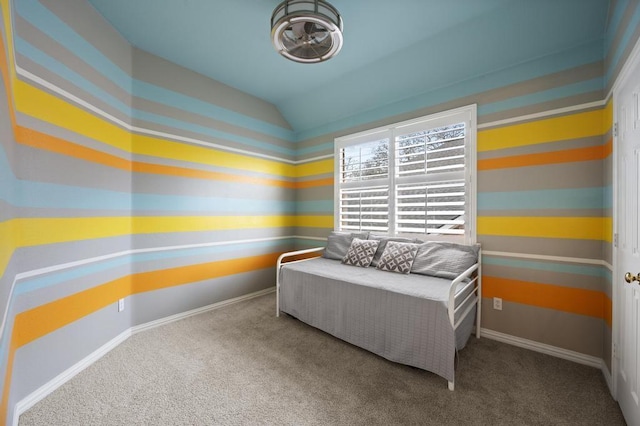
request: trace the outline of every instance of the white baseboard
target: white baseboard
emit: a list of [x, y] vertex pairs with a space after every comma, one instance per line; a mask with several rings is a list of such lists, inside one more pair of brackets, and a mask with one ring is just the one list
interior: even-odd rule
[[481, 336], [494, 340], [542, 353], [581, 364], [590, 366], [602, 369], [604, 364], [602, 359], [597, 357], [587, 355], [577, 352], [518, 337], [483, 328], [481, 328]]
[[36, 390], [15, 404], [12, 425], [18, 426], [19, 416], [39, 402], [82, 371], [91, 365], [134, 334], [153, 328], [195, 315], [254, 298], [275, 292], [275, 286], [266, 289], [238, 297], [226, 300], [202, 307], [156, 320], [143, 324], [129, 328], [68, 369], [40, 387]]
[[607, 385], [614, 400], [617, 400], [617, 396], [613, 385], [613, 379], [611, 374], [608, 369], [604, 360], [603, 361], [602, 359], [600, 368], [602, 372], [605, 379]]
[[18, 424], [19, 416], [40, 401], [85, 369], [91, 365], [127, 339], [131, 336], [131, 330], [127, 329], [83, 359], [60, 374], [15, 404], [13, 420], [12, 425], [17, 426]]
[[202, 313], [247, 300], [265, 295], [276, 291], [276, 286], [245, 295], [212, 304], [166, 317], [143, 324], [135, 326], [130, 329], [132, 334], [134, 334], [179, 320]]

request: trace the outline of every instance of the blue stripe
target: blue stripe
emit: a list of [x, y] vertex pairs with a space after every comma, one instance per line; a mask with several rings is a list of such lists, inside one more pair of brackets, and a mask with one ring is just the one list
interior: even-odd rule
[[610, 68], [606, 70], [605, 76], [605, 80], [608, 84], [613, 77], [613, 73], [621, 59], [622, 55], [626, 49], [627, 46], [633, 41], [632, 37], [635, 31], [640, 25], [640, 6], [636, 5], [632, 19], [629, 22], [628, 26], [624, 31], [617, 49], [613, 54]]
[[297, 213], [328, 213], [332, 214], [334, 211], [334, 205], [333, 200], [317, 200], [313, 201], [297, 201]]
[[264, 200], [249, 198], [204, 197], [150, 194], [134, 194], [130, 193], [22, 180], [16, 179], [12, 172], [5, 155], [4, 150], [0, 149], [0, 198], [10, 204], [17, 207], [75, 209], [119, 211], [129, 212], [133, 209], [140, 210], [195, 212], [206, 212], [210, 214], [291, 214], [295, 213], [297, 206], [295, 201]]
[[595, 187], [591, 188], [581, 188], [546, 190], [503, 192], [479, 192], [477, 206], [478, 210], [529, 210], [564, 209], [597, 209], [610, 208], [612, 199], [604, 199], [605, 188], [601, 187]]
[[182, 109], [192, 112], [201, 113], [205, 110], [216, 114], [215, 118], [244, 128], [248, 128], [289, 141], [294, 141], [294, 133], [290, 130], [236, 112], [183, 95], [169, 91], [142, 81], [134, 79], [110, 60], [71, 28], [48, 9], [35, 0], [21, 0], [14, 3], [17, 13], [22, 17], [41, 31], [76, 55], [127, 93], [157, 102], [169, 105], [181, 105]]
[[478, 106], [478, 116], [487, 114], [510, 110], [530, 105], [541, 103], [585, 93], [596, 91], [601, 91], [603, 86], [603, 79], [600, 77], [580, 82], [531, 94], [511, 98], [501, 101]]
[[247, 243], [233, 243], [226, 245], [207, 247], [180, 249], [148, 253], [135, 254], [131, 256], [124, 256], [56, 272], [33, 278], [20, 281], [13, 292], [16, 296], [60, 284], [75, 279], [110, 270], [124, 265], [152, 261], [203, 256], [225, 253], [231, 253], [230, 257], [219, 260], [225, 260], [237, 257], [237, 252], [241, 251], [245, 254], [252, 250], [277, 247], [283, 245], [290, 245], [293, 241], [289, 239]]
[[[163, 125], [170, 125], [176, 128], [206, 135], [216, 138], [237, 142], [249, 146], [291, 156], [295, 156], [295, 150], [270, 144], [230, 133], [219, 131], [213, 128], [194, 124], [141, 110], [133, 109], [98, 86], [89, 81], [57, 60], [36, 48], [20, 37], [16, 37], [15, 45], [18, 52], [38, 64], [50, 70], [70, 83], [92, 95], [127, 116]], [[217, 119], [225, 112], [220, 108], [204, 102], [199, 102], [199, 105], [192, 105], [192, 112], [201, 115]], [[164, 92], [156, 93], [156, 97], [164, 96], [165, 102], [169, 95], [165, 92], [172, 93], [177, 98], [183, 97], [181, 105], [188, 106], [188, 97], [164, 90]], [[178, 106], [178, 101], [174, 99], [173, 107]], [[148, 86], [154, 86], [144, 83]]]
[[617, 29], [619, 26], [623, 17], [624, 17], [624, 12], [629, 3], [629, 0], [616, 0], [616, 6], [611, 15], [608, 25], [606, 33], [605, 42], [605, 55], [608, 54], [612, 44], [615, 37], [615, 32], [610, 29]]
[[600, 278], [611, 279], [611, 272], [604, 266], [570, 264], [568, 263], [562, 263], [526, 260], [509, 258], [497, 257], [485, 254], [482, 258], [483, 265], [492, 265], [519, 268], [538, 270], [553, 272], [591, 276]]
[[[602, 40], [594, 42], [569, 51], [528, 62], [483, 76], [458, 83], [454, 85], [420, 94], [408, 99], [397, 102], [365, 112], [315, 128], [302, 130], [297, 133], [299, 141], [310, 139], [324, 135], [344, 131], [351, 128], [377, 122], [393, 116], [412, 112], [421, 109], [435, 106], [458, 99], [530, 80], [583, 65], [602, 61]], [[285, 114], [287, 109], [281, 108]]]
[[327, 142], [325, 143], [324, 143], [305, 148], [301, 148], [297, 150], [296, 151], [297, 155], [303, 155], [315, 153], [321, 151], [329, 151], [333, 152], [334, 148], [334, 143], [332, 142]]

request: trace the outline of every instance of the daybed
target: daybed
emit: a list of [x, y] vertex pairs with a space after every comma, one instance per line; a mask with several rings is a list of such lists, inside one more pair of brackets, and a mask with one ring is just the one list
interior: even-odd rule
[[[446, 379], [450, 390], [454, 389], [454, 367], [456, 351], [464, 348], [476, 322], [476, 336], [480, 337], [480, 306], [478, 302], [481, 291], [481, 251], [479, 245], [470, 246], [443, 242], [409, 240], [364, 234], [349, 234], [334, 232], [329, 236], [327, 246], [281, 254], [277, 264], [277, 315], [283, 312], [348, 342], [393, 361], [430, 371]], [[316, 252], [323, 252], [321, 257], [299, 260], [294, 259]]]

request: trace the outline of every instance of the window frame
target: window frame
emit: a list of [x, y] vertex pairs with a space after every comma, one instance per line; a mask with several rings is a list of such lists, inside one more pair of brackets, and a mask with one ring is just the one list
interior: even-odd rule
[[[477, 104], [469, 105], [416, 118], [339, 137], [334, 140], [334, 230], [340, 230], [340, 188], [355, 188], [365, 185], [369, 186], [388, 185], [389, 197], [389, 227], [387, 235], [421, 239], [426, 240], [449, 240], [471, 244], [476, 243], [477, 199]], [[396, 137], [413, 132], [426, 130], [462, 122], [465, 123], [464, 153], [465, 157], [464, 179], [466, 187], [465, 192], [465, 231], [463, 235], [400, 233], [396, 234], [396, 173], [395, 169], [396, 159]], [[341, 183], [340, 150], [347, 147], [374, 141], [382, 139], [389, 139], [389, 172], [387, 177], [370, 179], [364, 181]], [[438, 175], [437, 181], [447, 181], [447, 175], [443, 173]], [[422, 175], [415, 180], [424, 181]], [[384, 235], [382, 232], [374, 231], [373, 232]], [[401, 183], [405, 178], [399, 179]]]

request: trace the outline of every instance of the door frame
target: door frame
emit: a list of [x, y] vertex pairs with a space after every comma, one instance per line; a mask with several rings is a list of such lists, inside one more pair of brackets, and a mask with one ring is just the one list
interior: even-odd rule
[[612, 304], [612, 318], [611, 377], [607, 377], [606, 365], [603, 360], [602, 369], [610, 389], [612, 397], [617, 401], [619, 364], [617, 355], [620, 344], [620, 325], [622, 321], [621, 307], [622, 280], [618, 280], [614, 277], [621, 277], [624, 273], [619, 270], [617, 239], [620, 210], [618, 206], [618, 192], [619, 188], [618, 175], [618, 155], [619, 147], [618, 136], [614, 130], [617, 124], [618, 110], [616, 101], [619, 97], [621, 89], [631, 76], [632, 71], [636, 70], [640, 71], [640, 39], [638, 39], [631, 53], [627, 59], [605, 99], [605, 103], [611, 100], [613, 109], [612, 126], [612, 171], [613, 175], [612, 188], [613, 195], [612, 216], [612, 229], [613, 233], [612, 252], [612, 293], [613, 297]]

